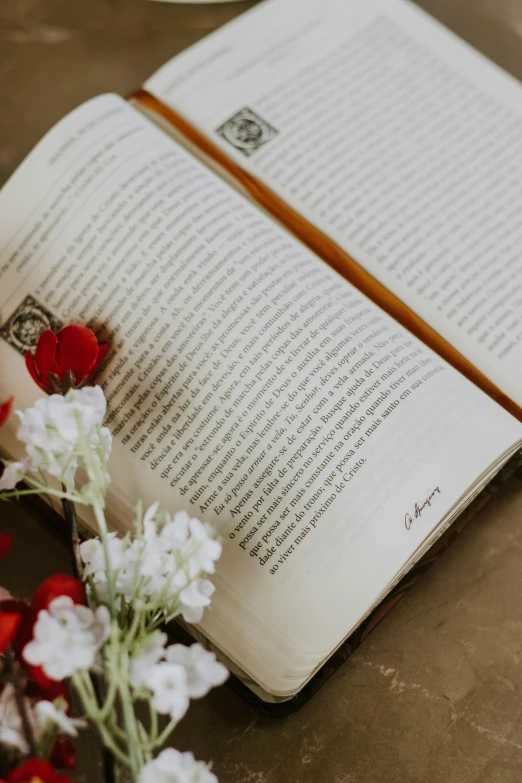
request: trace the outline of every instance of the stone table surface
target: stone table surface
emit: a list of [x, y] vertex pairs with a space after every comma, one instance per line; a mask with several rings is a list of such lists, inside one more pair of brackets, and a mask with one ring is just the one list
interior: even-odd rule
[[[522, 485], [514, 477], [477, 517], [474, 522], [325, 687], [299, 713], [281, 720], [260, 715], [225, 686], [193, 706], [175, 734], [175, 745], [181, 749], [192, 749], [198, 759], [211, 760], [222, 783], [520, 783], [522, 774]], [[165, 60], [254, 3], [188, 6], [137, 0], [0, 0], [0, 182], [4, 182], [42, 134], [71, 108], [103, 90], [127, 94]], [[522, 0], [421, 0], [420, 5], [515, 76], [522, 79]], [[27, 596], [48, 573], [68, 569], [68, 553], [34, 513], [14, 504], [1, 510], [0, 529], [16, 533], [15, 549], [2, 566], [0, 583]], [[102, 779], [94, 739], [87, 736], [80, 744], [80, 771], [92, 782]]]

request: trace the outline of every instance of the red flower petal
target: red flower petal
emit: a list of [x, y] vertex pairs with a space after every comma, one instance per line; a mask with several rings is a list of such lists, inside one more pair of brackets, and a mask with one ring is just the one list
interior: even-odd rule
[[[50, 374], [56, 376], [60, 383], [64, 384], [67, 376], [71, 372], [73, 384], [78, 386], [90, 380], [103, 358], [107, 350], [108, 343], [99, 345], [95, 334], [91, 329], [77, 324], [73, 324], [64, 327], [55, 335], [50, 329], [43, 331], [37, 343], [35, 355], [30, 352], [26, 352], [25, 359], [27, 368], [34, 381], [45, 391], [50, 393], [52, 389]], [[70, 385], [68, 381], [63, 389], [63, 394]]]
[[23, 647], [31, 640], [33, 635], [32, 631], [34, 623], [32, 610], [30, 604], [11, 598], [0, 602], [0, 613], [7, 612], [17, 614], [20, 618], [16, 634], [11, 643], [15, 655], [20, 658]]
[[71, 783], [69, 775], [60, 775], [49, 762], [43, 759], [30, 759], [9, 774], [8, 779], [9, 783], [41, 783]]
[[22, 656], [22, 663], [25, 669], [32, 679], [42, 694], [53, 694], [53, 686], [55, 686], [59, 683], [50, 679], [45, 673], [42, 667], [29, 664]]
[[47, 700], [52, 702], [59, 698], [63, 700], [66, 704], [66, 713], [70, 714], [72, 701], [70, 692], [63, 681], [55, 681], [51, 680], [46, 676], [41, 667], [31, 666], [23, 659], [19, 662], [24, 666], [27, 673], [30, 677], [26, 684], [24, 692], [29, 699]]
[[7, 647], [11, 645], [16, 636], [22, 618], [20, 614], [15, 612], [0, 611], [0, 655], [4, 652]]
[[14, 397], [12, 396], [0, 404], [0, 426], [2, 426], [9, 417], [12, 411]]
[[33, 597], [32, 606], [36, 615], [43, 609], [47, 609], [50, 603], [56, 598], [62, 596], [69, 596], [75, 604], [85, 604], [85, 597], [84, 586], [81, 581], [74, 578], [68, 575], [58, 573], [50, 577], [41, 584]]
[[25, 354], [25, 363], [28, 370], [35, 383], [43, 389], [47, 389], [45, 388], [42, 383], [36, 366], [35, 359], [31, 351], [27, 351]]
[[91, 375], [97, 362], [99, 348], [97, 340], [92, 330], [80, 325], [70, 325], [63, 328], [57, 335], [58, 345], [56, 354], [60, 377], [62, 381], [68, 370], [71, 370], [77, 384]]
[[98, 354], [97, 359], [93, 368], [91, 372], [91, 377], [95, 373], [102, 361], [107, 351], [108, 347], [108, 343], [106, 342], [98, 345]]
[[35, 362], [36, 370], [39, 376], [39, 385], [45, 390], [50, 389], [49, 373], [55, 374], [59, 374], [58, 365], [56, 357], [58, 341], [56, 336], [52, 330], [48, 329], [43, 331], [38, 340], [35, 355]]
[[31, 608], [29, 603], [11, 597], [4, 600], [0, 601], [0, 611], [6, 611], [19, 613], [23, 616], [30, 613]]
[[50, 759], [53, 765], [61, 769], [66, 769], [73, 770], [76, 768], [75, 759], [75, 748], [71, 741], [62, 738], [58, 738], [52, 751]]
[[0, 560], [4, 558], [12, 545], [13, 537], [11, 534], [5, 533], [0, 535]]
[[71, 707], [71, 695], [67, 687], [64, 682], [54, 681], [49, 681], [49, 685], [40, 687], [40, 697], [51, 702], [61, 697], [67, 704], [67, 712], [69, 712]]

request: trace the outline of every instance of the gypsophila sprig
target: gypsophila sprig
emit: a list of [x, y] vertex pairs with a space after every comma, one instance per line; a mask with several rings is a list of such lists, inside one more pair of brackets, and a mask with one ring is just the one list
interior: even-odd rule
[[[78, 574], [84, 582], [66, 575], [53, 575], [38, 589], [30, 605], [0, 593], [0, 652], [4, 654], [8, 682], [0, 692], [0, 744], [9, 747], [19, 771], [29, 769], [34, 779], [42, 768], [57, 780], [69, 781], [69, 777], [59, 775], [54, 768], [70, 768], [74, 761], [69, 738], [75, 738], [84, 721], [70, 717], [66, 679], [76, 692], [85, 717], [96, 728], [111, 763], [103, 765], [109, 771], [113, 763], [126, 769], [132, 783], [217, 783], [217, 779], [207, 765], [173, 749], [162, 750], [179, 720], [184, 716], [192, 699], [200, 698], [225, 681], [229, 673], [213, 654], [197, 643], [188, 648], [170, 644], [160, 625], [179, 615], [187, 622], [199, 622], [215, 588], [209, 579], [221, 554], [221, 545], [211, 527], [181, 510], [171, 515], [154, 503], [145, 510], [139, 505], [124, 537], [108, 530], [104, 509], [110, 478], [107, 466], [112, 440], [103, 420], [107, 406], [101, 387], [86, 387], [42, 399], [24, 413], [18, 412], [21, 424], [18, 434], [26, 453], [18, 462], [8, 463], [0, 480], [3, 498], [38, 493], [61, 498], [67, 510], [75, 502], [91, 510], [98, 527], [98, 535], [73, 547]], [[11, 541], [6, 539], [0, 547], [0, 558], [8, 551]], [[146, 721], [137, 717], [138, 704], [149, 717]], [[168, 724], [160, 729], [159, 716], [166, 716]], [[15, 486], [23, 479], [25, 488]]]
[[144, 766], [138, 783], [217, 783], [217, 779], [208, 766], [195, 760], [193, 754], [189, 752], [181, 753], [174, 749], [166, 749], [153, 761]]
[[[146, 629], [152, 630], [160, 624], [181, 614], [187, 622], [199, 622], [214, 590], [206, 575], [214, 573], [215, 564], [221, 553], [221, 545], [210, 527], [184, 512], [178, 512], [172, 517], [164, 512], [159, 512], [159, 505], [155, 503], [147, 509], [141, 520], [141, 510], [137, 509], [136, 536], [122, 539], [110, 534], [107, 538], [113, 579], [113, 590], [117, 606], [124, 612], [129, 605], [141, 607]], [[107, 567], [104, 548], [100, 539], [96, 538], [83, 543], [80, 548], [85, 574], [91, 592], [101, 601], [108, 601]]]
[[204, 649], [201, 645], [195, 644], [188, 648], [182, 645], [177, 644], [166, 647], [166, 634], [156, 633], [140, 645], [131, 660], [130, 681], [136, 692], [144, 698], [150, 698], [157, 712], [178, 720], [185, 714], [190, 699], [200, 698], [206, 695], [211, 689], [224, 683], [228, 675], [227, 669], [218, 661], [213, 653]]
[[85, 606], [77, 605], [67, 596], [61, 596], [52, 601], [48, 610], [40, 611], [33, 630], [33, 639], [24, 647], [23, 656], [29, 664], [42, 667], [46, 675], [52, 680], [60, 681], [80, 670], [88, 670], [93, 667], [97, 653], [110, 634], [110, 617], [106, 606], [97, 607], [94, 611]]
[[[72, 718], [67, 714], [68, 708], [63, 698], [58, 698], [54, 701], [23, 696], [28, 718], [36, 741], [40, 745], [50, 734], [54, 740], [59, 733], [68, 737], [77, 737], [79, 728], [85, 728], [86, 722], [82, 719]], [[29, 751], [27, 740], [24, 734], [22, 720], [17, 705], [16, 695], [14, 687], [9, 682], [0, 693], [0, 744], [15, 749], [23, 754]]]
[[[47, 492], [49, 487], [41, 481], [42, 472], [59, 480], [66, 488], [69, 494], [73, 493], [75, 476], [79, 466], [87, 469], [89, 473], [95, 475], [99, 491], [105, 492], [109, 481], [106, 465], [111, 449], [111, 437], [108, 429], [102, 425], [106, 410], [106, 400], [100, 387], [85, 387], [81, 389], [72, 389], [64, 396], [57, 394], [38, 400], [33, 407], [23, 412], [15, 411], [21, 422], [17, 437], [25, 446], [26, 454], [22, 460], [8, 463], [0, 480], [0, 490], [13, 490], [19, 481], [24, 480], [38, 492]], [[74, 498], [82, 502], [81, 493]]]
[[216, 659], [215, 655], [198, 644], [187, 647], [178, 643], [167, 648], [165, 652], [165, 658], [167, 662], [182, 666], [186, 672], [188, 696], [192, 699], [198, 699], [207, 695], [211, 689], [224, 683], [228, 675], [228, 670]]

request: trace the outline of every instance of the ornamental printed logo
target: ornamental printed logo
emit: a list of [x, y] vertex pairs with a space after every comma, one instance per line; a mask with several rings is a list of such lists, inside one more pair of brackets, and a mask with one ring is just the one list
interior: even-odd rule
[[252, 156], [259, 148], [278, 135], [278, 131], [254, 112], [248, 108], [244, 108], [232, 117], [220, 127], [215, 132], [248, 157]]
[[56, 332], [63, 328], [63, 323], [29, 294], [11, 316], [0, 328], [0, 336], [4, 339], [23, 356], [29, 350], [34, 349], [42, 332], [46, 329], [51, 329]]

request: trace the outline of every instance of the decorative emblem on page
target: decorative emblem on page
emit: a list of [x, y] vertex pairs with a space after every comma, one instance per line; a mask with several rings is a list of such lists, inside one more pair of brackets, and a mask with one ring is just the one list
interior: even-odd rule
[[40, 334], [46, 329], [51, 329], [56, 332], [63, 328], [63, 323], [48, 310], [31, 296], [28, 295], [5, 323], [0, 328], [0, 336], [4, 339], [23, 356], [29, 350], [35, 348]]
[[252, 155], [263, 145], [278, 135], [279, 132], [254, 112], [248, 108], [243, 108], [216, 130], [216, 132], [229, 143], [248, 157]]

